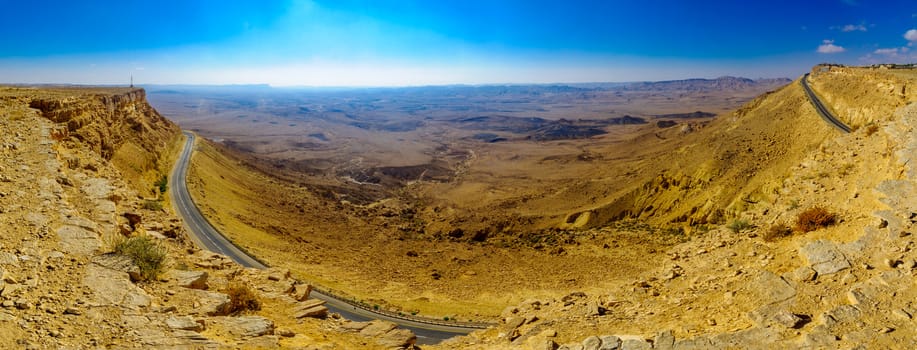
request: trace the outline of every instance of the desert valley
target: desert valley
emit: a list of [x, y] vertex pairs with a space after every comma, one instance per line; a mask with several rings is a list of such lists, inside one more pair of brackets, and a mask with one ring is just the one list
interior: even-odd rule
[[466, 350], [917, 349], [917, 38], [917, 4], [907, 0], [750, 1], [491, 1], [337, 0], [59, 1], [5, 2], [0, 15], [0, 349], [387, 349]]
[[[907, 88], [917, 77], [911, 68], [816, 66], [812, 75], [791, 81], [732, 78], [588, 86], [466, 86], [400, 89], [304, 91], [250, 87], [208, 88], [175, 86], [140, 89], [6, 86], [2, 90], [4, 134], [0, 218], [10, 230], [4, 237], [4, 346], [69, 346], [363, 348], [687, 348], [781, 346], [818, 348], [865, 344], [884, 347], [914, 341], [913, 316], [915, 185], [914, 94]], [[206, 221], [267, 270], [202, 250], [194, 225], [177, 209], [172, 174], [186, 142], [178, 126], [196, 132], [186, 178], [190, 197]], [[324, 307], [315, 290], [345, 300], [344, 308], [391, 316], [394, 322], [350, 320]], [[847, 134], [825, 121], [803, 86], [803, 79], [834, 116], [852, 129]], [[424, 334], [424, 321], [439, 332]], [[396, 328], [401, 318], [417, 322]]]

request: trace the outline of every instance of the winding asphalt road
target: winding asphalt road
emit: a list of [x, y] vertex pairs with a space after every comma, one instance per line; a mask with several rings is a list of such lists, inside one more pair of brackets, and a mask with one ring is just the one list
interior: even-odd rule
[[810, 73], [806, 73], [801, 80], [801, 83], [809, 99], [819, 114], [824, 120], [837, 129], [845, 133], [851, 132], [851, 128], [842, 122], [831, 113], [825, 106], [810, 87], [807, 82]]
[[[212, 226], [202, 214], [199, 209], [194, 203], [186, 186], [187, 176], [187, 170], [194, 147], [195, 136], [192, 132], [182, 131], [187, 138], [185, 146], [172, 172], [170, 187], [173, 208], [177, 210], [196, 245], [203, 248], [226, 256], [243, 266], [263, 269], [267, 266], [243, 252]], [[366, 321], [374, 319], [380, 319], [394, 322], [402, 328], [410, 329], [417, 335], [419, 344], [434, 344], [446, 339], [484, 328], [484, 326], [467, 327], [438, 324], [396, 317], [360, 308], [345, 301], [323, 293], [319, 291], [313, 290], [310, 296], [324, 301], [331, 312], [337, 313], [348, 319], [355, 321]]]

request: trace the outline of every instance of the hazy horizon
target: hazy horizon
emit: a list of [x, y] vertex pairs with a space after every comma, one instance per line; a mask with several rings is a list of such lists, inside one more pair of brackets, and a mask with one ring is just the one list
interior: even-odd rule
[[793, 78], [824, 61], [852, 65], [913, 62], [917, 56], [911, 49], [917, 38], [917, 4], [905, 1], [888, 1], [879, 6], [853, 0], [742, 2], [702, 2], [664, 1], [652, 4], [581, 1], [570, 3], [532, 1], [469, 2], [288, 0], [272, 2], [228, 1], [129, 1], [116, 7], [103, 3], [54, 2], [50, 4], [10, 3], [0, 17], [0, 83], [36, 84], [127, 85], [132, 74], [135, 84], [194, 85], [268, 84], [274, 87], [366, 87], [505, 84], [562, 84], [675, 80], [727, 76], [758, 78]]

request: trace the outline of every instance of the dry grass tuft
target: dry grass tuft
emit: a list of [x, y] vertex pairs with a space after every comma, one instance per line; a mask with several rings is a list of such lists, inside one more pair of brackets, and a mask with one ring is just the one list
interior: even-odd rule
[[808, 232], [818, 230], [816, 229], [827, 227], [834, 224], [837, 218], [836, 214], [832, 213], [821, 207], [812, 207], [800, 213], [797, 218], [794, 229], [800, 232]]
[[866, 132], [866, 136], [870, 136], [872, 135], [879, 130], [879, 126], [875, 124], [871, 124], [867, 127]]
[[246, 284], [238, 283], [231, 283], [226, 290], [226, 292], [230, 299], [228, 314], [238, 314], [247, 311], [255, 311], [260, 310], [261, 304], [252, 290]]
[[770, 242], [791, 235], [793, 231], [788, 225], [780, 223], [772, 226], [764, 233], [762, 237], [765, 241]]

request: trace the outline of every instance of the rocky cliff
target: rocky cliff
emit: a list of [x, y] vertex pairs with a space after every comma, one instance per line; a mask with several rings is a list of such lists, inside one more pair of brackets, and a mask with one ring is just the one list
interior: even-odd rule
[[[82, 90], [67, 90], [45, 91], [31, 100], [28, 106], [39, 110], [44, 117], [65, 127], [55, 128], [55, 136], [65, 148], [87, 147], [104, 159], [113, 163], [132, 187], [144, 195], [155, 195], [154, 184], [169, 170], [168, 160], [164, 158], [169, 151], [173, 151], [180, 134], [178, 126], [166, 119], [148, 104], [144, 89], [119, 89], [106, 94]], [[76, 167], [79, 160], [70, 158], [71, 165]]]
[[0, 87], [0, 349], [94, 348], [197, 349], [244, 348], [369, 349], [411, 347], [416, 337], [385, 322], [353, 323], [327, 312], [320, 301], [309, 298], [309, 287], [291, 278], [288, 271], [245, 269], [225, 257], [199, 250], [191, 244], [182, 222], [160, 200], [150, 199], [149, 177], [171, 167], [172, 140], [180, 141], [179, 129], [147, 105], [142, 90], [113, 89]]

